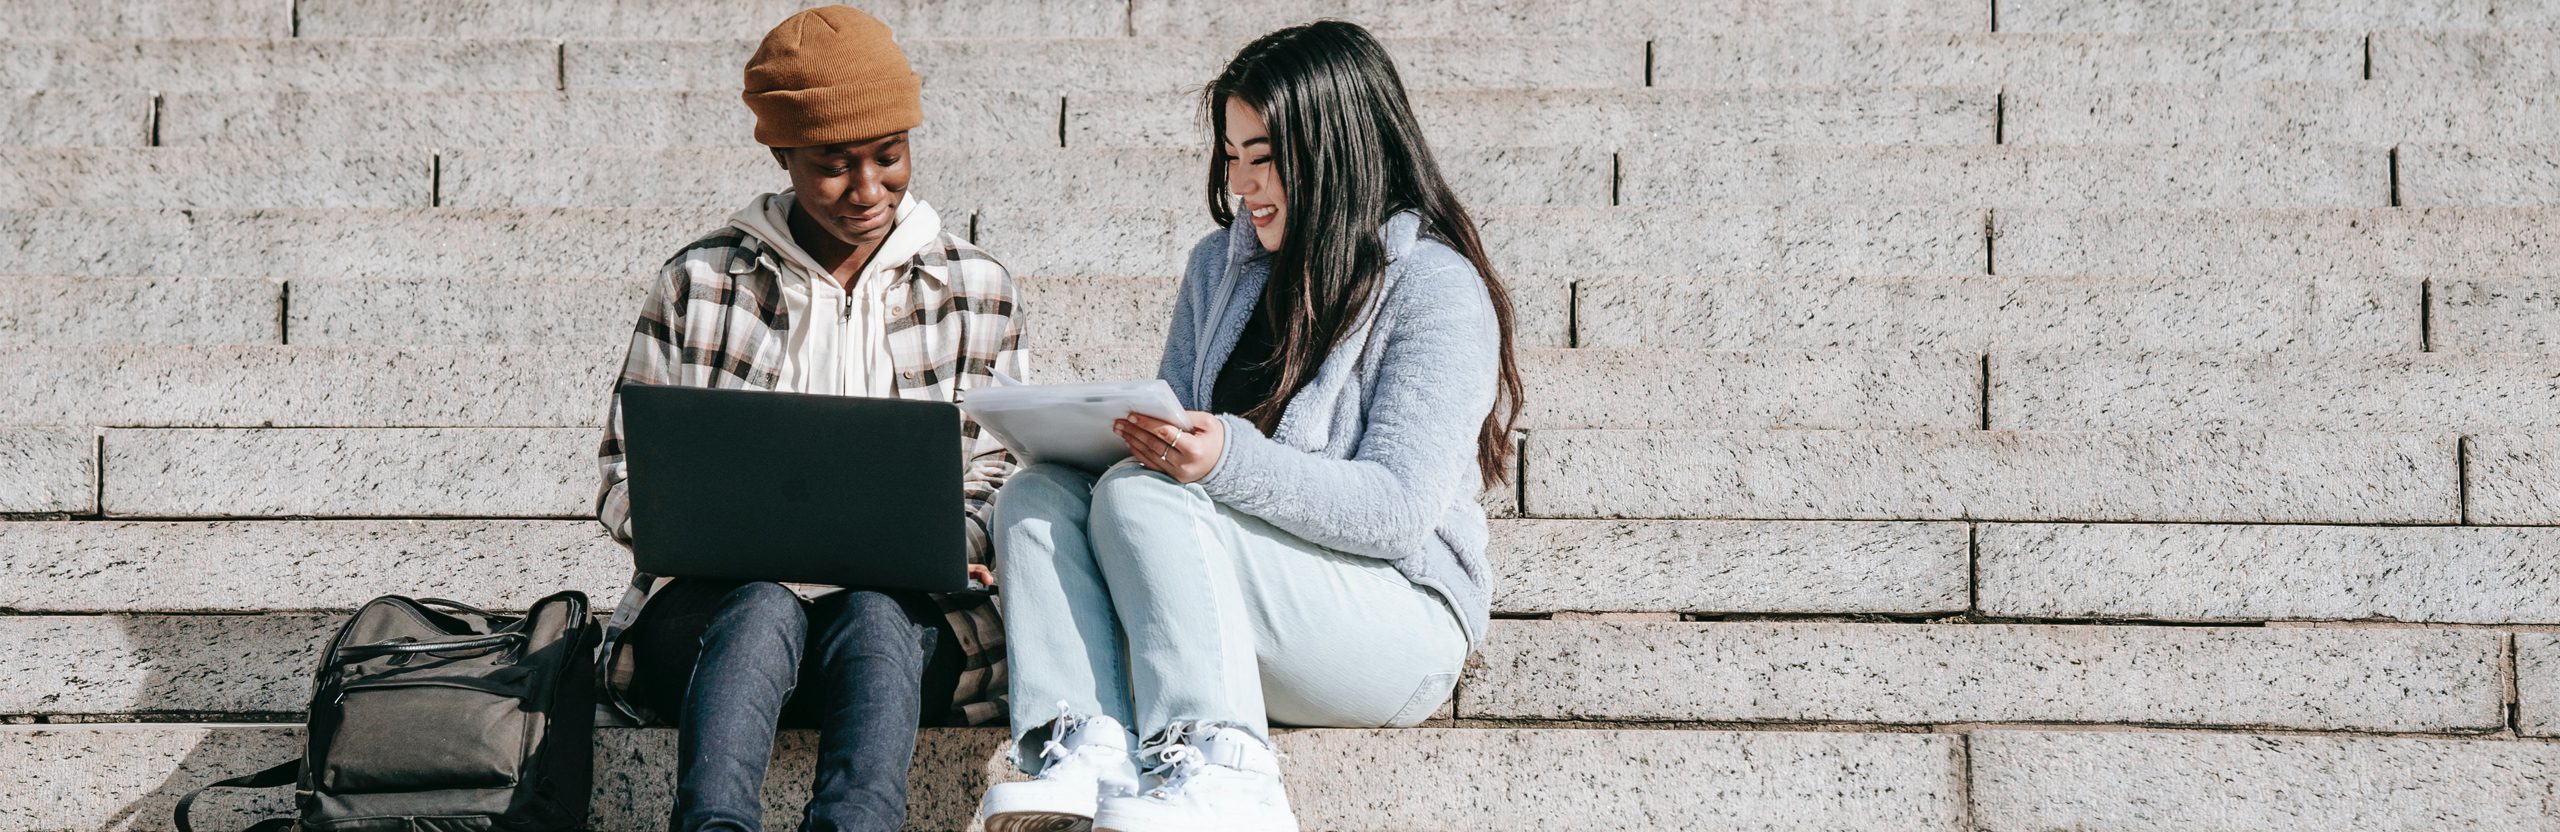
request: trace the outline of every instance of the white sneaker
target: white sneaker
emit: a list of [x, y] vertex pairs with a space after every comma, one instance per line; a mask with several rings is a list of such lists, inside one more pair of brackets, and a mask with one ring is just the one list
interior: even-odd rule
[[1108, 716], [1078, 717], [1070, 714], [1050, 723], [1050, 739], [1043, 744], [1041, 771], [1033, 781], [995, 784], [986, 791], [980, 812], [986, 832], [1085, 832], [1091, 828], [1100, 799], [1136, 793], [1139, 777], [1130, 752], [1131, 740], [1126, 728]]
[[1177, 723], [1156, 743], [1139, 754], [1159, 763], [1147, 771], [1159, 784], [1143, 793], [1104, 800], [1094, 820], [1094, 832], [1194, 832], [1199, 829], [1226, 832], [1295, 832], [1298, 828], [1281, 779], [1276, 752], [1248, 733], [1234, 727]]

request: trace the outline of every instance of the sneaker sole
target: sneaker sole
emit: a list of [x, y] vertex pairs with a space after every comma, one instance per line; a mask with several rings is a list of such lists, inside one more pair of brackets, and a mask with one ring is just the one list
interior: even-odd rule
[[1011, 812], [988, 817], [984, 825], [985, 832], [1093, 832], [1092, 817], [1050, 812]]

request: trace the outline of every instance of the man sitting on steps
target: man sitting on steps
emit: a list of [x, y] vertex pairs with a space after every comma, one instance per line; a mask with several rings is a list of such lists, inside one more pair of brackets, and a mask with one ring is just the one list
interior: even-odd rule
[[[1026, 378], [1015, 284], [1005, 267], [945, 229], [933, 207], [907, 192], [912, 169], [907, 131], [921, 124], [920, 81], [882, 23], [852, 8], [830, 6], [796, 13], [769, 33], [745, 69], [745, 102], [757, 118], [755, 137], [789, 173], [792, 190], [757, 197], [719, 230], [684, 246], [663, 267], [637, 324], [620, 382], [953, 401], [962, 390], [993, 383], [993, 371]], [[992, 606], [978, 596], [933, 597], [897, 592], [838, 590], [808, 598], [780, 584], [661, 579], [639, 574], [607, 627], [604, 672], [612, 703], [636, 719], [654, 713], [679, 726], [678, 781], [673, 830], [760, 830], [763, 780], [779, 722], [820, 728], [814, 793], [801, 824], [805, 830], [897, 830], [905, 823], [908, 769], [919, 724], [979, 724], [1002, 717], [1002, 630]], [[991, 584], [986, 507], [1015, 464], [999, 444], [969, 423], [963, 430], [970, 573]], [[629, 541], [631, 528], [618, 391], [600, 452], [603, 482], [597, 513], [618, 541]]]

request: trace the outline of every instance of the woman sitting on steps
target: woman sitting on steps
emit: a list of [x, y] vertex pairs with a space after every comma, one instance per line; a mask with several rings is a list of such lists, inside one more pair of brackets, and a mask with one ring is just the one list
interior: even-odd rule
[[990, 832], [1095, 828], [1123, 832], [1296, 829], [1267, 726], [1410, 727], [1444, 703], [1488, 620], [1487, 525], [1477, 496], [1510, 466], [1509, 425], [1522, 406], [1512, 352], [1510, 303], [1470, 219], [1441, 177], [1386, 51], [1360, 26], [1330, 21], [1273, 32], [1241, 50], [1203, 96], [1213, 135], [1206, 196], [1220, 226], [1192, 249], [1159, 371], [1190, 411], [1190, 429], [1135, 414], [1116, 425], [1133, 457], [1098, 476], [1045, 463], [1020, 470], [995, 499], [998, 570], [1004, 577], [1015, 761], [1038, 779], [991, 787], [981, 808]]

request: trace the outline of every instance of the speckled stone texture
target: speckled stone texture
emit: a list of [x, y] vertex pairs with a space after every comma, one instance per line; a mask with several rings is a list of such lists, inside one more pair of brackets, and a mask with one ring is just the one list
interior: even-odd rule
[[[752, 141], [753, 118], [734, 92], [704, 91], [181, 93], [166, 94], [158, 124], [161, 141], [172, 146], [213, 144], [399, 146], [466, 144], [489, 147], [749, 145]], [[924, 100], [925, 128], [939, 147], [1057, 146], [1057, 97], [1013, 91], [927, 91]]]
[[[1435, 832], [1493, 828], [1575, 830], [1669, 829], [1768, 832], [1952, 832], [1962, 827], [1961, 752], [1957, 737], [1913, 734], [1587, 730], [1300, 730], [1279, 736], [1293, 806], [1306, 829]], [[0, 796], [0, 808], [40, 829], [113, 828], [152, 832], [168, 829], [169, 805], [201, 783], [291, 758], [300, 751], [300, 728], [279, 726], [119, 725], [115, 726], [0, 726], [0, 766], [31, 773], [24, 787]], [[1003, 732], [982, 729], [925, 730], [911, 774], [909, 829], [966, 829], [985, 783], [1013, 776], [1000, 758]], [[641, 830], [661, 825], [672, 793], [674, 732], [666, 729], [599, 729], [593, 830]], [[767, 796], [767, 828], [790, 828], [806, 795], [813, 735], [797, 731], [782, 734]], [[261, 812], [285, 813], [282, 791], [212, 793], [197, 805], [198, 828], [238, 828]], [[1410, 772], [1400, 788], [1380, 779], [1380, 771]], [[1594, 782], [1611, 784], [1604, 800], [1591, 791]]]
[[609, 384], [619, 369], [626, 340], [571, 347], [484, 346], [427, 348], [262, 346], [100, 347], [94, 346], [0, 349], [0, 398], [17, 403], [0, 420], [7, 423], [116, 425], [130, 427], [194, 427], [599, 426], [605, 419]]
[[[512, 0], [302, 0], [298, 7], [299, 34], [304, 37], [579, 38], [669, 38], [756, 39], [789, 15], [811, 6], [827, 5], [819, 0], [748, 0], [707, 4], [693, 0], [610, 0], [587, 4], [525, 3]], [[1073, 37], [1118, 36], [1125, 31], [1126, 5], [1120, 0], [975, 0], [963, 4], [933, 0], [876, 0], [862, 4], [863, 10], [886, 23], [898, 37]]]
[[151, 140], [152, 99], [150, 93], [138, 91], [38, 90], [30, 91], [0, 91], [0, 147], [143, 147]]
[[1115, 381], [1154, 378], [1161, 355], [1161, 346], [1118, 346], [1075, 349], [1032, 349], [1030, 357], [1032, 377], [1024, 380], [1039, 383], [1064, 383], [1090, 381]]
[[[68, 276], [377, 277], [559, 277], [563, 275], [652, 274], [673, 250], [719, 226], [734, 207], [683, 208], [497, 209], [274, 209], [234, 210], [90, 209], [0, 210], [0, 252], [22, 272]], [[117, 228], [117, 238], [96, 237], [98, 228]]]
[[2464, 484], [2466, 488], [2465, 520], [2470, 523], [2533, 525], [2560, 524], [2560, 432], [2502, 432], [2477, 434], [2465, 437]]
[[2003, 140], [2017, 144], [2191, 141], [2203, 136], [2219, 142], [2362, 142], [2546, 141], [2560, 138], [2560, 86], [2520, 82], [2509, 85], [2450, 85], [2432, 82], [2347, 81], [2202, 84], [2024, 85], [2008, 89], [2003, 110]]
[[1085, 347], [1158, 348], [1164, 342], [1177, 290], [1177, 279], [1162, 277], [1072, 277], [1016, 276], [1022, 294], [1018, 317], [1025, 329], [1024, 345], [1037, 349], [1059, 349]]
[[2074, 829], [2116, 832], [2190, 832], [2203, 829], [2321, 832], [2333, 830], [2536, 830], [2550, 827], [2549, 797], [2560, 779], [2560, 745], [2508, 741], [2122, 732], [2089, 733], [1993, 730], [1973, 732], [1969, 746], [1974, 828], [1990, 832]]
[[2488, 731], [2505, 723], [2501, 636], [2481, 631], [1780, 623], [1644, 623], [1498, 621], [1470, 674], [1462, 680], [1458, 714], [1469, 718], [1913, 723], [1988, 722], [2136, 723], [2382, 731]]
[[2560, 143], [2544, 144], [2416, 144], [2399, 147], [2399, 190], [2404, 205], [2560, 205]]
[[2235, 622], [2275, 620], [2377, 620], [2458, 624], [2560, 624], [2560, 562], [2550, 555], [2560, 544], [2560, 528], [2410, 527], [2406, 528], [2266, 525], [1983, 525], [1976, 527], [1977, 608], [1997, 617]]
[[[1466, 147], [1584, 146], [1609, 150], [1666, 143], [1722, 145], [1795, 142], [1969, 144], [1993, 141], [1996, 87], [1740, 87], [1711, 90], [1634, 89], [1425, 91], [1413, 95], [1415, 114], [1436, 151]], [[1196, 95], [1139, 91], [1069, 94], [1066, 99], [1067, 147], [1198, 146], [1206, 142], [1207, 126], [1198, 118]], [[1675, 138], [1662, 132], [1664, 124], [1685, 125]]]
[[2518, 633], [2515, 638], [2518, 685], [2518, 729], [2527, 736], [2560, 736], [2560, 633]]
[[278, 31], [273, 39], [201, 39], [189, 32], [181, 39], [133, 39], [131, 29], [102, 29], [79, 34], [97, 40], [0, 41], [0, 87], [37, 88], [149, 89], [158, 91], [395, 90], [553, 90], [558, 84], [558, 44], [542, 40], [333, 40], [286, 38]]
[[300, 712], [307, 706], [319, 649], [335, 631], [342, 618], [323, 615], [236, 615], [230, 616], [84, 615], [80, 616], [0, 616], [0, 640], [15, 646], [0, 661], [0, 672], [17, 681], [0, 692], [0, 712], [16, 714], [82, 715], [164, 712], [273, 713]]
[[1979, 32], [1979, 26], [1969, 33], [1747, 33], [1655, 42], [1653, 74], [1655, 86], [1682, 87], [1746, 83], [1893, 85], [1944, 84], [2280, 81], [2345, 81], [2362, 79], [2363, 35], [2355, 32], [2153, 32], [2099, 35]]
[[[291, 281], [291, 302], [284, 319], [289, 342], [296, 347], [401, 346], [427, 349], [444, 346], [511, 344], [538, 348], [516, 350], [529, 355], [576, 356], [564, 373], [595, 365], [617, 371], [655, 274], [605, 278], [312, 279]], [[553, 390], [567, 395], [575, 389], [555, 386]]]
[[[1059, 92], [1098, 90], [1198, 90], [1216, 75], [1246, 41], [1242, 38], [957, 38], [900, 40], [910, 63], [931, 87]], [[1384, 43], [1409, 89], [1639, 86], [1645, 84], [1645, 47], [1641, 38], [1604, 40], [1540, 38], [1391, 38]], [[754, 51], [756, 41], [641, 40], [571, 40], [564, 45], [566, 88], [713, 89], [738, 85], [740, 68]]]
[[1798, 428], [1831, 429], [1959, 428], [1979, 425], [1980, 359], [1971, 354], [1776, 350], [1730, 351], [1646, 349], [1541, 350], [1521, 357], [1526, 407], [1519, 424], [1524, 428]]
[[1691, 205], [1732, 199], [1771, 204], [1950, 205], [2039, 208], [2147, 208], [2286, 205], [2389, 206], [2389, 148], [2357, 145], [2249, 146], [1779, 146], [1760, 148], [1637, 147], [1621, 153], [1621, 204]]
[[1640, 346], [1746, 349], [1828, 348], [1987, 351], [2190, 350], [2244, 352], [2323, 350], [2375, 352], [2418, 350], [2419, 299], [2417, 282], [2363, 279], [1938, 277], [1887, 278], [1811, 275], [1704, 278], [1594, 277], [1576, 282], [1577, 317], [1588, 322], [1578, 336], [1581, 347]]
[[1991, 355], [1989, 405], [1994, 429], [2049, 430], [2225, 427], [2318, 430], [2510, 430], [2560, 427], [2560, 356], [2421, 354], [2321, 355], [2186, 355], [2111, 353], [2032, 353]]
[[2513, 30], [2379, 31], [2371, 35], [2371, 77], [2378, 80], [2419, 80], [2454, 83], [2507, 82], [2548, 83], [2560, 80], [2560, 32], [2544, 29], [2517, 29]]
[[602, 433], [596, 428], [450, 428], [436, 429], [109, 430], [105, 445], [105, 514], [129, 517], [591, 517], [599, 477], [594, 454]]
[[353, 520], [349, 521], [65, 522], [0, 523], [0, 607], [27, 613], [344, 611], [387, 592], [454, 599], [491, 609], [517, 610], [556, 590], [579, 589], [600, 609], [616, 604], [629, 573], [629, 556], [596, 522], [580, 520]]
[[1851, 32], [1880, 30], [1953, 31], [1988, 28], [1987, 10], [1982, 4], [1949, 0], [1885, 0], [1879, 3], [1850, 0], [1716, 0], [1700, 3], [1671, 0], [1610, 0], [1561, 4], [1524, 0], [1475, 0], [1421, 5], [1389, 0], [1294, 0], [1242, 5], [1206, 0], [1139, 0], [1131, 5], [1132, 29], [1139, 35], [1215, 35], [1243, 39], [1322, 17], [1354, 20], [1384, 36], [1498, 37], [1503, 36], [1551, 36], [1558, 32], [1635, 36], [1693, 35], [1732, 29]]
[[2450, 523], [2456, 519], [2454, 437], [2448, 434], [2225, 431], [1666, 431], [1600, 430], [1533, 432], [1526, 464], [1527, 511], [1531, 516], [1702, 519], [1965, 519], [2043, 521]]
[[273, 148], [203, 147], [136, 150], [53, 149], [0, 149], [0, 208], [117, 208], [144, 205], [167, 208], [256, 208], [260, 207], [351, 208], [427, 207], [433, 198], [434, 162], [430, 151], [315, 148], [281, 152]]
[[2429, 339], [2432, 349], [2443, 352], [2543, 352], [2560, 345], [2560, 280], [2486, 278], [2431, 280], [2431, 303], [2429, 309]]
[[[7, 364], [13, 347], [75, 345], [276, 344], [282, 284], [261, 279], [186, 278], [24, 278], [0, 278], [0, 364]], [[42, 379], [0, 379], [0, 388]]]
[[[460, 148], [440, 152], [440, 205], [461, 208], [514, 208], [652, 206], [695, 206], [736, 211], [758, 194], [789, 189], [789, 179], [770, 151], [747, 140], [719, 147], [598, 147]], [[967, 237], [968, 209], [947, 204], [935, 183], [937, 165], [918, 163], [912, 191], [934, 205], [947, 225]], [[662, 242], [669, 254], [694, 238]], [[695, 236], [715, 229], [706, 224]], [[937, 156], [926, 146], [924, 157]]]
[[2429, 278], [2547, 270], [2560, 251], [2560, 208], [2444, 208], [2333, 209], [2067, 210], [2014, 209], [1995, 212], [1995, 270], [2001, 274], [2207, 276], [2270, 278], [2304, 276]]
[[2404, 27], [2461, 28], [2549, 25], [2551, 15], [2534, 0], [2282, 0], [2240, 3], [2203, 3], [2175, 0], [1997, 0], [1999, 27], [2004, 31], [2088, 31], [2304, 29], [2356, 31]]
[[27, 513], [85, 513], [97, 510], [97, 440], [93, 432], [87, 428], [0, 427], [0, 469], [9, 473], [0, 479], [0, 514]]
[[291, 6], [267, 0], [201, 0], [175, 4], [160, 0], [99, 0], [77, 3], [60, 3], [47, 0], [0, 0], [0, 30], [12, 38], [83, 38], [110, 33], [131, 37], [237, 37], [282, 38], [292, 34]]
[[1958, 523], [1840, 523], [1776, 521], [1654, 521], [1526, 520], [1493, 524], [1489, 556], [1497, 573], [1492, 608], [1503, 613], [1590, 611], [1730, 613], [1882, 613], [1914, 615], [1963, 611], [1968, 605], [1968, 532]]

